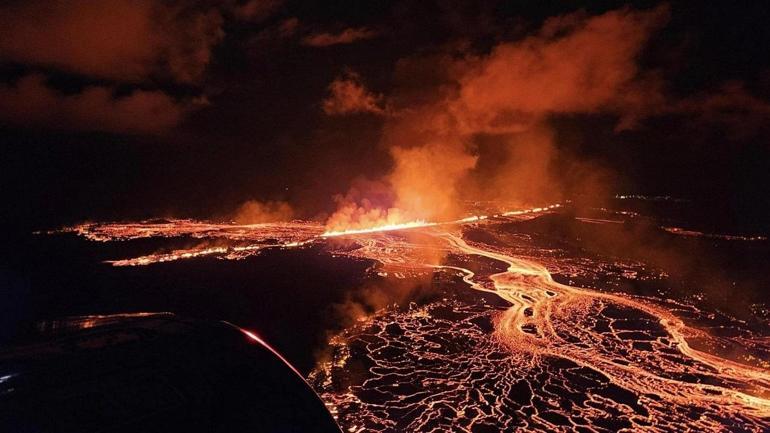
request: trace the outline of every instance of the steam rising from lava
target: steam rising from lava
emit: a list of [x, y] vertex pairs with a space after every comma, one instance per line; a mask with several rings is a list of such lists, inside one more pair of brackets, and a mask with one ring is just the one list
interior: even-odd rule
[[[386, 225], [416, 220], [444, 220], [457, 218], [461, 211], [457, 205], [466, 194], [478, 199], [497, 199], [523, 206], [556, 199], [568, 188], [594, 193], [596, 168], [589, 163], [574, 160], [558, 168], [554, 162], [558, 153], [550, 121], [553, 115], [608, 114], [619, 116], [618, 128], [629, 128], [662, 100], [658, 80], [637, 67], [637, 58], [651, 34], [666, 21], [668, 14], [666, 6], [646, 11], [636, 11], [627, 8], [592, 17], [579, 13], [548, 19], [536, 33], [519, 41], [499, 43], [486, 53], [478, 54], [462, 46], [449, 48], [443, 53], [402, 59], [396, 67], [395, 89], [386, 100], [388, 111], [364, 110], [384, 117], [384, 126], [379, 145], [387, 147], [393, 160], [393, 168], [380, 182], [392, 192], [391, 201], [382, 204], [360, 199], [355, 193], [339, 200], [339, 208], [326, 225], [334, 230]], [[323, 106], [360, 106], [360, 96], [371, 93], [357, 86], [356, 101], [340, 101], [343, 93], [335, 92]], [[414, 81], [431, 84], [414, 86]]]
[[288, 221], [294, 218], [294, 211], [288, 203], [284, 202], [262, 202], [255, 200], [250, 200], [243, 203], [232, 216], [233, 221], [240, 224], [253, 224], [268, 223]]

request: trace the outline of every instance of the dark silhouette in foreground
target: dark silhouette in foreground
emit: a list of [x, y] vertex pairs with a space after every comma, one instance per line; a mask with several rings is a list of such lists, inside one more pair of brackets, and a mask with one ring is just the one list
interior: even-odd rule
[[19, 336], [10, 347], [0, 350], [0, 431], [27, 432], [246, 432], [340, 432], [321, 401], [294, 369], [256, 335], [228, 323], [185, 320], [169, 313], [106, 315], [38, 323]]

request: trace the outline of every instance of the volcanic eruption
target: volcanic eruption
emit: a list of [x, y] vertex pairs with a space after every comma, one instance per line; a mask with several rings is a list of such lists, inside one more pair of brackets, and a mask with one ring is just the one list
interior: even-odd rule
[[[279, 357], [281, 365], [304, 377], [345, 432], [638, 431], [770, 431], [770, 309], [762, 276], [770, 251], [765, 230], [737, 225], [746, 212], [744, 192], [762, 182], [750, 182], [721, 164], [725, 154], [757, 173], [767, 149], [753, 142], [703, 158], [714, 175], [692, 180], [702, 171], [697, 155], [711, 150], [694, 144], [666, 163], [673, 179], [705, 183], [697, 198], [631, 192], [660, 182], [657, 151], [673, 152], [667, 140], [647, 151], [644, 133], [698, 138], [716, 123], [719, 141], [760, 136], [770, 111], [760, 88], [728, 80], [697, 93], [673, 79], [675, 49], [660, 54], [668, 26], [681, 26], [677, 5], [549, 13], [532, 20], [505, 18], [504, 6], [481, 7], [473, 28], [462, 14], [440, 13], [449, 35], [426, 43], [405, 1], [376, 24], [361, 10], [349, 14], [363, 22], [344, 24], [336, 19], [321, 28], [324, 12], [278, 1], [164, 2], [110, 0], [134, 20], [127, 24], [106, 10], [75, 1], [73, 9], [121, 27], [105, 41], [84, 45], [113, 53], [101, 57], [62, 40], [61, 53], [45, 44], [49, 30], [33, 31], [33, 11], [58, 32], [92, 30], [72, 13], [49, 13], [40, 2], [0, 9], [0, 24], [13, 22], [14, 38], [0, 42], [0, 60], [9, 59], [7, 82], [0, 85], [0, 120], [24, 129], [53, 118], [75, 143], [86, 133], [127, 134], [115, 158], [83, 165], [83, 187], [61, 196], [97, 207], [99, 195], [108, 196], [104, 210], [39, 226], [8, 254], [18, 265], [6, 280], [21, 293], [18, 310], [33, 316], [156, 317], [124, 310], [160, 310], [221, 321]], [[121, 160], [126, 166], [144, 160], [147, 176], [116, 168], [112, 183], [91, 182]], [[708, 185], [724, 181], [738, 191], [727, 199], [711, 195]], [[14, 392], [2, 383], [22, 376], [0, 374], [0, 399]], [[54, 170], [49, 202], [62, 203], [54, 190], [62, 175]], [[121, 213], [119, 201], [133, 197], [143, 204]], [[304, 62], [334, 63], [334, 70], [297, 67]], [[391, 33], [403, 23], [409, 46]], [[251, 104], [275, 105], [275, 110], [250, 110]], [[219, 147], [200, 149], [213, 136]], [[173, 142], [163, 149], [152, 140]]]

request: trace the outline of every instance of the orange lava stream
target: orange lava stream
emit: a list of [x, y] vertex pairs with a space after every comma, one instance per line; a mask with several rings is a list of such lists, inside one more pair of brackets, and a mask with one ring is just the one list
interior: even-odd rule
[[[465, 279], [474, 289], [493, 292], [513, 305], [501, 317], [496, 327], [499, 339], [516, 350], [524, 350], [535, 356], [544, 355], [558, 356], [601, 372], [621, 386], [638, 392], [663, 394], [671, 401], [683, 404], [743, 406], [759, 417], [770, 417], [770, 371], [742, 364], [691, 348], [686, 339], [695, 337], [708, 338], [708, 333], [686, 326], [684, 322], [665, 309], [624, 296], [568, 286], [555, 282], [546, 268], [539, 264], [472, 246], [458, 236], [446, 233], [440, 235], [462, 253], [482, 256], [508, 263], [507, 271], [489, 276], [495, 288], [487, 288], [474, 281], [472, 272], [464, 268]], [[714, 369], [719, 376], [746, 384], [748, 391], [742, 391], [709, 384], [689, 383], [663, 377], [640, 366], [617, 364], [593, 351], [559, 343], [564, 340], [553, 326], [555, 316], [571, 316], [588, 312], [587, 304], [602, 301], [637, 309], [657, 318], [670, 337], [674, 346], [685, 356]], [[537, 335], [522, 331], [527, 324], [543, 334]], [[524, 315], [524, 310], [530, 308], [530, 312]]]
[[[685, 424], [693, 431], [729, 431], [729, 423], [739, 422], [740, 431], [762, 432], [770, 430], [770, 369], [760, 360], [761, 366], [749, 365], [692, 348], [689, 342], [693, 339], [706, 340], [714, 338], [705, 331], [689, 326], [669, 310], [651, 301], [625, 295], [569, 286], [555, 282], [545, 265], [509, 252], [506, 248], [468, 241], [456, 230], [433, 226], [413, 232], [386, 232], [351, 235], [361, 247], [346, 254], [376, 260], [383, 264], [383, 275], [402, 277], [432, 269], [450, 269], [461, 273], [465, 282], [475, 290], [494, 294], [511, 305], [496, 316], [493, 338], [509, 351], [512, 372], [504, 373], [527, 378], [547, 359], [566, 360], [633, 394], [638, 399], [632, 406], [646, 407], [647, 415], [640, 415], [635, 408], [613, 402], [600, 395], [588, 396], [597, 405], [607, 405], [625, 416], [634, 427], [632, 431], [671, 431]], [[334, 413], [341, 413], [343, 426], [355, 429], [390, 421], [377, 408], [395, 404], [395, 413], [402, 413], [401, 400], [410, 401], [414, 397], [396, 395], [387, 403], [370, 404], [359, 398], [358, 393], [387, 394], [393, 385], [369, 386], [405, 370], [406, 359], [394, 362], [380, 354], [389, 353], [381, 348], [368, 353], [377, 368], [371, 371], [373, 378], [345, 392], [327, 391], [325, 395]], [[660, 330], [649, 330], [644, 342], [649, 348], [639, 348], [624, 338], [624, 328], [598, 332], [595, 320], [607, 307], [650, 318]], [[478, 274], [463, 266], [442, 264], [447, 254], [480, 257], [507, 264], [505, 272]], [[451, 397], [433, 401], [425, 397], [425, 406], [408, 406], [410, 413], [430, 410], [434, 405], [455, 407], [458, 418], [449, 425], [457, 425], [468, 408], [476, 406], [453, 406]], [[328, 378], [345, 369], [346, 357], [320, 365], [314, 375]], [[409, 431], [434, 431], [441, 422], [426, 415], [409, 422]], [[531, 431], [573, 431], [577, 424], [566, 427], [535, 415], [538, 426]], [[411, 310], [389, 325], [428, 320], [431, 313]], [[364, 341], [386, 341], [385, 348], [402, 346], [403, 342], [386, 342], [393, 338], [382, 331], [373, 335], [364, 332]], [[605, 417], [607, 413], [589, 406], [577, 412], [582, 418]], [[361, 329], [385, 325], [372, 316], [360, 325]], [[417, 332], [406, 341], [439, 338]], [[462, 373], [430, 371], [422, 372], [429, 377]], [[338, 336], [332, 341], [338, 348], [346, 345], [346, 336]], [[506, 408], [493, 406], [490, 416], [506, 412]], [[471, 359], [491, 356], [478, 353], [466, 355]], [[430, 351], [414, 356], [418, 358], [436, 356]], [[691, 417], [692, 411], [704, 413], [699, 417]], [[469, 428], [453, 427], [458, 431], [473, 431]], [[385, 427], [382, 432], [402, 431]], [[506, 395], [506, 385], [502, 385], [501, 395]], [[430, 391], [418, 391], [415, 398]], [[330, 378], [321, 386], [331, 386]], [[561, 412], [566, 419], [571, 412]], [[350, 415], [358, 411], [364, 415]]]

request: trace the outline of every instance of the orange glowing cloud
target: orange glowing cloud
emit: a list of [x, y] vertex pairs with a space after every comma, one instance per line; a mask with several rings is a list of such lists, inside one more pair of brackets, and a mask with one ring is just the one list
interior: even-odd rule
[[388, 178], [396, 195], [395, 206], [408, 216], [408, 219], [431, 219], [455, 216], [453, 212], [457, 209], [462, 194], [458, 186], [476, 163], [477, 157], [467, 152], [461, 142], [452, 143], [453, 136], [439, 136], [433, 141], [428, 142], [419, 147], [393, 147], [390, 151], [396, 165]]
[[573, 15], [549, 19], [538, 33], [523, 40], [497, 45], [488, 56], [467, 58], [467, 67], [458, 78], [459, 91], [449, 108], [449, 114], [457, 121], [459, 131], [467, 133], [489, 132], [494, 133], [516, 132], [526, 129], [547, 114], [608, 112], [622, 115], [636, 112], [639, 101], [630, 99], [628, 95], [643, 92], [644, 96], [658, 102], [661, 98], [650, 78], [641, 73], [635, 61], [651, 33], [667, 20], [667, 8], [658, 8], [647, 12], [624, 9], [589, 18]]
[[79, 74], [122, 81], [139, 81], [154, 75], [165, 76], [176, 81], [188, 83], [199, 81], [210, 60], [212, 47], [223, 37], [221, 13], [215, 8], [197, 10], [174, 3], [155, 0], [105, 0], [96, 2], [87, 0], [51, 1], [31, 0], [0, 7], [0, 58], [21, 63], [48, 66]]
[[749, 136], [765, 128], [770, 120], [770, 103], [749, 93], [741, 82], [729, 82], [724, 84], [716, 91], [695, 95], [666, 106], [666, 110], [673, 114], [683, 114], [691, 116], [698, 127], [705, 124], [723, 126], [734, 136], [741, 137]]
[[178, 102], [162, 92], [137, 90], [127, 96], [113, 97], [114, 88], [95, 86], [87, 87], [80, 93], [64, 95], [46, 86], [44, 77], [38, 73], [21, 78], [14, 86], [0, 86], [0, 119], [15, 124], [25, 126], [46, 125], [59, 129], [100, 131], [130, 133], [160, 133], [176, 125], [185, 114], [202, 103], [193, 101]]
[[[387, 100], [389, 116], [385, 118], [381, 144], [389, 149], [395, 165], [385, 180], [395, 197], [385, 208], [385, 218], [444, 220], [455, 217], [462, 212], [461, 200], [465, 194], [480, 198], [491, 198], [525, 205], [558, 200], [567, 185], [573, 190], [581, 180], [558, 173], [554, 165], [558, 151], [549, 122], [551, 115], [604, 113], [618, 115], [620, 125], [629, 126], [662, 99], [657, 80], [639, 69], [636, 60], [650, 35], [667, 21], [668, 9], [661, 7], [647, 11], [637, 11], [626, 8], [591, 17], [581, 13], [548, 19], [537, 33], [522, 39], [497, 45], [486, 55], [466, 51], [458, 58], [456, 50], [448, 54], [403, 59], [398, 65], [397, 87]], [[351, 226], [360, 226], [360, 212], [352, 211], [362, 203], [348, 200], [342, 204], [343, 213], [331, 216], [338, 228], [346, 218]], [[579, 161], [568, 166], [570, 172], [581, 173], [580, 179], [596, 179], [600, 176], [588, 175]], [[364, 98], [362, 88], [356, 88], [354, 100], [375, 101]], [[367, 202], [363, 212], [367, 217], [375, 213]], [[496, 159], [493, 164], [480, 165], [478, 161]], [[495, 155], [484, 155], [488, 148], [497, 149]], [[418, 81], [427, 73], [430, 77], [415, 84], [415, 76]], [[356, 111], [337, 109], [337, 114]]]
[[347, 28], [337, 34], [325, 32], [312, 34], [302, 39], [302, 43], [305, 45], [315, 47], [326, 47], [334, 45], [347, 44], [353, 43], [361, 40], [370, 39], [377, 36], [377, 32], [374, 31], [365, 27], [361, 27], [357, 28]]
[[257, 22], [261, 21], [274, 13], [284, 4], [284, 0], [249, 0], [243, 3], [234, 2], [230, 9], [237, 18], [244, 21]]
[[338, 194], [335, 198], [338, 207], [336, 212], [327, 220], [326, 226], [329, 231], [340, 231], [350, 229], [363, 229], [371, 227], [403, 222], [404, 217], [397, 208], [390, 206], [393, 202], [393, 193], [389, 185], [384, 182], [377, 182], [364, 179], [357, 179], [346, 195]]
[[322, 109], [328, 115], [336, 115], [356, 113], [363, 113], [384, 114], [385, 110], [380, 105], [383, 98], [367, 90], [361, 82], [359, 75], [349, 71], [344, 75], [334, 80], [329, 86], [329, 96], [323, 102]]
[[[88, 85], [74, 93], [68, 88], [66, 94], [50, 87], [40, 72], [32, 72], [10, 84], [0, 86], [0, 119], [11, 124], [82, 130], [139, 133], [157, 133], [167, 130], [180, 122], [186, 114], [200, 107], [204, 97], [179, 99], [165, 92], [163, 83], [201, 86], [211, 59], [213, 47], [224, 38], [223, 24], [225, 16], [235, 19], [256, 19], [274, 10], [279, 2], [267, 0], [243, 2], [225, 0], [218, 2], [192, 4], [174, 0], [105, 0], [101, 1], [75, 0], [31, 0], [23, 2], [11, 2], [0, 7], [0, 61], [26, 65], [32, 71], [60, 71], [77, 76]], [[116, 96], [116, 89], [120, 89], [121, 96]]]

